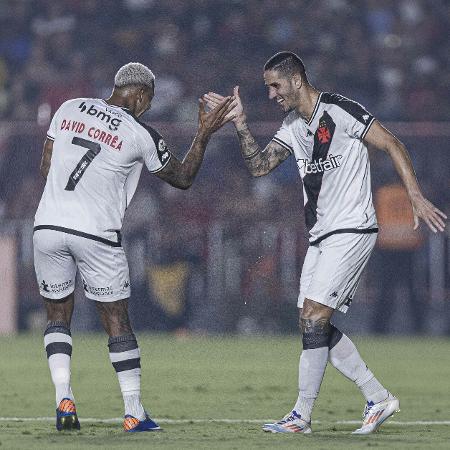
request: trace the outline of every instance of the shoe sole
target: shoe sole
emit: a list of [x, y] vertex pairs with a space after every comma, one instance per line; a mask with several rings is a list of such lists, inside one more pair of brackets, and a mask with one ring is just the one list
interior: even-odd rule
[[311, 428], [308, 429], [304, 431], [297, 431], [297, 432], [285, 430], [283, 429], [282, 431], [278, 429], [271, 428], [270, 426], [263, 426], [262, 429], [265, 432], [275, 433], [284, 434], [288, 433], [295, 434], [308, 434], [312, 433], [312, 432]]
[[123, 430], [128, 433], [146, 432], [154, 432], [163, 431], [161, 427], [157, 427], [159, 428], [156, 428], [140, 430], [133, 429], [129, 430]]
[[71, 415], [67, 416], [61, 416], [56, 427], [58, 431], [79, 431], [80, 429], [80, 424], [76, 415]]

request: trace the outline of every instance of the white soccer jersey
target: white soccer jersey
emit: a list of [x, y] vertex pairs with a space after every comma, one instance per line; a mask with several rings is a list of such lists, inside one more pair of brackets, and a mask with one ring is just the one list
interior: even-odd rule
[[165, 167], [171, 156], [161, 136], [155, 130], [137, 120], [127, 109], [107, 104], [104, 100], [98, 99], [79, 98], [65, 102], [54, 115], [46, 137], [54, 141], [50, 169], [44, 191], [35, 218], [35, 229], [49, 228], [94, 238], [115, 245], [120, 245], [120, 232], [125, 211], [135, 192], [144, 162], [150, 172], [155, 173]]
[[273, 140], [283, 146], [294, 154], [303, 183], [305, 215], [306, 224], [310, 234], [310, 243], [315, 244], [332, 234], [341, 233], [368, 233], [377, 232], [377, 222], [372, 200], [370, 169], [367, 148], [363, 140], [375, 118], [359, 104], [340, 95], [322, 92], [319, 96], [310, 120], [306, 121], [295, 111], [289, 113]]

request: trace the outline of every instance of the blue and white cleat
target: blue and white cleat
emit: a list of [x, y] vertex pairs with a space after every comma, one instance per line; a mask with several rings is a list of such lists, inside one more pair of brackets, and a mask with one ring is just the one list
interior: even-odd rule
[[366, 435], [377, 431], [380, 426], [390, 417], [396, 412], [400, 412], [399, 400], [390, 393], [389, 396], [384, 400], [378, 403], [368, 402], [365, 407], [363, 415], [363, 422], [362, 427], [351, 433], [353, 434]]
[[133, 432], [156, 431], [162, 431], [161, 427], [149, 417], [146, 412], [146, 416], [144, 420], [140, 420], [130, 415], [125, 415], [124, 418], [123, 427], [125, 432]]
[[310, 424], [301, 418], [300, 414], [293, 410], [279, 421], [278, 422], [265, 424], [262, 428], [265, 432], [280, 433], [301, 433], [308, 434], [312, 432]]
[[56, 411], [56, 427], [58, 431], [67, 430], [80, 430], [80, 424], [78, 419], [75, 405], [72, 399], [64, 398], [60, 402]]

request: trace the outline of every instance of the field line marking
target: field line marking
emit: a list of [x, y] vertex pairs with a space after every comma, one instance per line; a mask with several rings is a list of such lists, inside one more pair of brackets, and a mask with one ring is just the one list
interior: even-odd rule
[[[207, 423], [250, 423], [261, 424], [275, 421], [272, 419], [228, 419], [224, 418], [220, 419], [181, 419], [155, 418], [155, 421], [162, 423], [171, 424]], [[428, 421], [398, 421], [392, 420], [384, 423], [384, 425], [417, 426], [415, 425], [450, 425], [450, 420]], [[55, 420], [55, 417], [0, 417], [0, 422], [51, 422]], [[103, 423], [121, 423], [124, 418], [110, 418], [106, 419], [94, 418], [80, 418], [80, 422]], [[327, 424], [331, 425], [335, 424], [344, 425], [356, 425], [361, 424], [361, 420], [344, 420], [342, 421], [314, 421], [314, 423], [321, 424]]]

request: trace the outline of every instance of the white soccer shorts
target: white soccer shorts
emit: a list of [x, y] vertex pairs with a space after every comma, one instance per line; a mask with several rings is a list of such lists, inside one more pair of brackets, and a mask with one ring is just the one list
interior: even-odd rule
[[34, 250], [34, 264], [40, 293], [43, 297], [56, 300], [64, 298], [74, 291], [76, 271], [79, 270], [83, 283], [85, 295], [90, 299], [102, 302], [112, 302], [130, 297], [129, 267], [123, 247], [113, 247], [101, 242], [67, 233], [53, 230], [43, 229], [35, 231], [33, 236]]
[[300, 292], [297, 305], [301, 309], [305, 298], [309, 299], [345, 313], [353, 300], [362, 272], [368, 261], [376, 242], [377, 234], [361, 234], [349, 233], [332, 235], [316, 245], [310, 246], [305, 257], [300, 282]]

